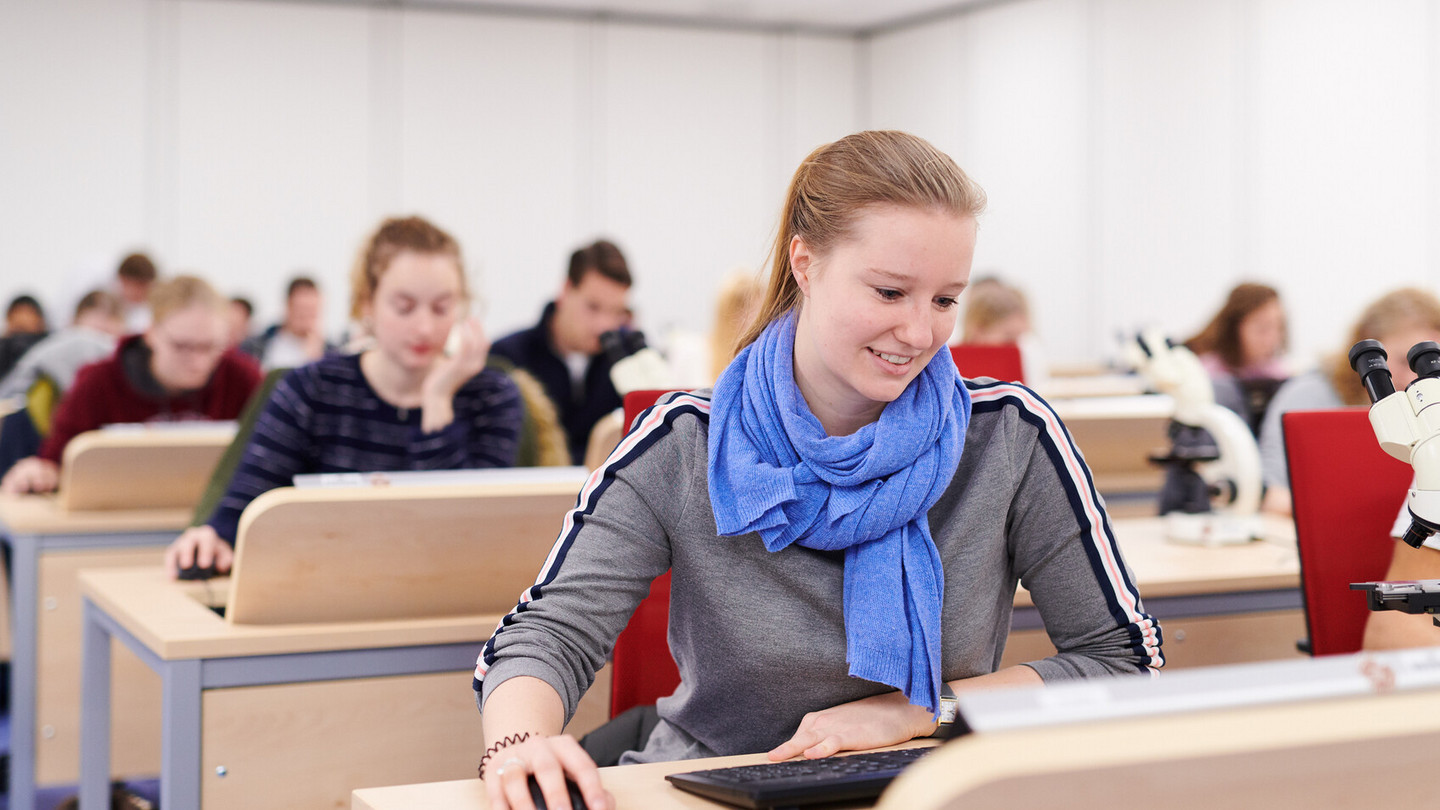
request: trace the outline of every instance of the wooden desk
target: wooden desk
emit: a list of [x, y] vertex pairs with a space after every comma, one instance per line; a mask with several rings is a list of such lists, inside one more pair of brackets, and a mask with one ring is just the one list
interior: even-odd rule
[[1065, 424], [1091, 470], [1097, 488], [1106, 496], [1159, 493], [1164, 477], [1164, 470], [1148, 462], [1149, 453], [1169, 447], [1167, 431], [1174, 408], [1174, 401], [1167, 395], [1135, 395], [1052, 399], [1048, 401]]
[[[110, 715], [109, 656], [111, 637], [120, 641], [163, 678], [163, 765], [160, 773], [162, 807], [266, 808], [335, 806], [357, 785], [399, 783], [471, 773], [484, 746], [470, 681], [478, 651], [500, 618], [499, 614], [313, 624], [241, 625], [228, 623], [207, 606], [225, 600], [228, 579], [199, 583], [171, 582], [157, 569], [85, 571], [80, 578], [86, 602], [82, 746], [82, 808], [103, 806], [110, 772], [106, 740]], [[595, 702], [609, 692], [607, 668], [570, 725], [573, 732], [583, 734], [608, 718], [608, 706]]]
[[[159, 570], [163, 548], [189, 523], [189, 508], [71, 511], [61, 508], [54, 496], [4, 496], [0, 496], [0, 534], [12, 549], [11, 565], [13, 593], [11, 676], [10, 808], [33, 808], [36, 784], [72, 784], [78, 777], [81, 624], [81, 601], [75, 573], [81, 567], [150, 565]], [[117, 775], [153, 775], [160, 756], [159, 726], [152, 717], [159, 705], [160, 683], [132, 655], [120, 654], [116, 679], [125, 697], [115, 723], [114, 748]]]
[[[1405, 688], [1403, 673], [1396, 681], [1404, 692], [1377, 685], [1329, 696], [1271, 698], [1243, 706], [1233, 702], [1124, 718], [1063, 723], [981, 732], [946, 743], [906, 771], [879, 800], [879, 810], [1010, 810], [1045, 803], [1078, 810], [1104, 810], [1115, 806], [1117, 795], [1140, 795], [1145, 805], [1172, 810], [1208, 810], [1215, 807], [1259, 807], [1301, 810], [1362, 807], [1402, 797], [1420, 799], [1434, 791], [1433, 757], [1440, 740], [1440, 686]], [[726, 806], [679, 791], [663, 780], [668, 773], [762, 762], [764, 755], [753, 755], [602, 769], [601, 777], [622, 810], [637, 808], [716, 810]], [[351, 810], [486, 810], [489, 806], [481, 781], [469, 780], [358, 790], [353, 793]], [[1380, 674], [1393, 670], [1385, 657], [1355, 657], [1359, 671]], [[1223, 668], [1206, 677], [1245, 679], [1243, 668]], [[1163, 687], [1163, 682], [1130, 678], [1138, 688]], [[1321, 661], [1292, 662], [1300, 670], [1320, 668]], [[1092, 688], [1089, 682], [1077, 688], [1083, 696]]]
[[[1294, 526], [1289, 519], [1267, 517], [1263, 519], [1262, 540], [1236, 546], [1206, 547], [1173, 543], [1165, 539], [1163, 518], [1119, 518], [1111, 521], [1125, 559], [1135, 575], [1146, 610], [1161, 621], [1167, 669], [1302, 657], [1294, 645], [1306, 635], [1302, 598], [1299, 589], [1299, 565]], [[1003, 663], [1008, 664], [1034, 660], [1054, 653], [1038, 613], [1023, 590], [1017, 593], [1015, 613]]]
[[[601, 780], [614, 797], [619, 810], [723, 810], [729, 806], [673, 788], [664, 778], [668, 774], [702, 769], [768, 763], [766, 754], [747, 754], [736, 756], [601, 768]], [[354, 790], [350, 810], [484, 810], [490, 806], [482, 782], [472, 779]], [[895, 747], [902, 748], [934, 746], [936, 741], [920, 740]], [[851, 805], [826, 805], [827, 808], [846, 807], [870, 807], [870, 802]]]

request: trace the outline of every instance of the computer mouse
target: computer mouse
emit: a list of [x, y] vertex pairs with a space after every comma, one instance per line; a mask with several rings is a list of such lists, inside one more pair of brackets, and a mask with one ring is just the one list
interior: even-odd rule
[[192, 564], [191, 566], [179, 569], [177, 578], [182, 581], [189, 580], [207, 580], [219, 575], [218, 569], [213, 565], [202, 567], [197, 564]]
[[[576, 810], [588, 810], [588, 807], [577, 784], [567, 777], [566, 784], [572, 808]], [[535, 775], [533, 773], [528, 776], [528, 785], [532, 799], [537, 810], [548, 810], [548, 806], [544, 798]]]

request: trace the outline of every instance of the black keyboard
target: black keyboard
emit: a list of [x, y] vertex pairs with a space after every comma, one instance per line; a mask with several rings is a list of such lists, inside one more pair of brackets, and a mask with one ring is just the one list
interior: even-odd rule
[[812, 760], [797, 760], [672, 774], [666, 777], [677, 788], [726, 803], [749, 808], [791, 807], [875, 798], [906, 767], [934, 749], [924, 747], [837, 756]]

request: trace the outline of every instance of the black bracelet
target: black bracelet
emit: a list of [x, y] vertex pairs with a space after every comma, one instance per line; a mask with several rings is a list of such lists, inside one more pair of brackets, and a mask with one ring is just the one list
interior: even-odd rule
[[518, 744], [527, 740], [532, 736], [529, 732], [522, 732], [503, 738], [492, 746], [488, 748], [480, 760], [477, 771], [478, 778], [484, 779], [485, 768], [488, 761], [497, 753], [502, 749], [512, 744]]

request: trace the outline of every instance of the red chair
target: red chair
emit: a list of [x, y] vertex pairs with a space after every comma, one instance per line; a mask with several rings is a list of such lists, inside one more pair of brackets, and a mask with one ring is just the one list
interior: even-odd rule
[[969, 344], [957, 344], [950, 347], [956, 366], [963, 377], [969, 378], [985, 376], [1005, 381], [1024, 382], [1022, 359], [1019, 347], [1015, 344], [993, 345]]
[[1282, 416], [1300, 558], [1302, 587], [1311, 654], [1319, 656], [1359, 651], [1368, 612], [1366, 593], [1348, 589], [1351, 582], [1384, 580], [1396, 545], [1390, 533], [1413, 476], [1411, 467], [1381, 451], [1364, 409], [1288, 412]]
[[[671, 574], [667, 572], [652, 582], [650, 594], [640, 603], [626, 628], [618, 637], [612, 655], [611, 718], [634, 706], [653, 704], [660, 698], [672, 694], [680, 682], [680, 675], [669, 649], [667, 638]], [[624, 397], [624, 419], [627, 433], [637, 416], [656, 401], [663, 391], [635, 391]]]

